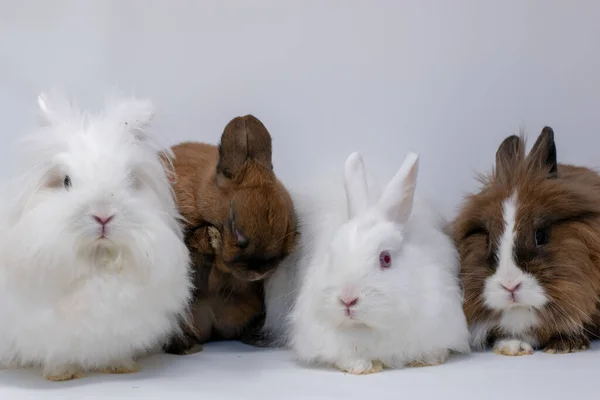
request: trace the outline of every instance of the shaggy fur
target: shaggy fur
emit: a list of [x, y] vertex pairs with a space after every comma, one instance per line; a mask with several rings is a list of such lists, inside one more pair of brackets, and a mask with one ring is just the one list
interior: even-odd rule
[[39, 130], [25, 139], [22, 172], [6, 191], [3, 208], [0, 256], [0, 362], [10, 365], [42, 365], [45, 378], [53, 380], [72, 379], [91, 369], [119, 373], [137, 371], [134, 357], [161, 346], [176, 329], [190, 299], [189, 254], [183, 241], [177, 211], [166, 168], [157, 154], [161, 148], [148, 131], [153, 110], [150, 102], [133, 100], [111, 100], [102, 114], [92, 115], [80, 111], [64, 98], [49, 99], [41, 94], [39, 101], [45, 123]]
[[[452, 350], [469, 352], [469, 334], [462, 308], [462, 299], [458, 279], [458, 256], [450, 238], [442, 232], [443, 220], [421, 200], [414, 201], [417, 173], [417, 157], [412, 153], [381, 193], [368, 184], [360, 155], [354, 153], [346, 162], [345, 185], [329, 187], [331, 192], [313, 190], [294, 200], [299, 211], [302, 235], [298, 251], [287, 259], [267, 283], [267, 330], [276, 337], [275, 343], [290, 346], [299, 361], [310, 364], [326, 364], [354, 374], [378, 372], [384, 367], [399, 368], [409, 365], [434, 365], [444, 362]], [[382, 266], [382, 256], [390, 256], [389, 264]]]
[[598, 300], [600, 296], [600, 176], [590, 169], [557, 163], [553, 130], [546, 126], [526, 158], [524, 138], [514, 136], [508, 137], [497, 150], [495, 169], [491, 175], [482, 177], [483, 186], [479, 193], [468, 196], [453, 225], [453, 233], [462, 261], [461, 274], [465, 292], [465, 312], [471, 329], [473, 347], [480, 349], [493, 343], [495, 352], [508, 355], [531, 354], [536, 347], [552, 354], [584, 350], [588, 347], [589, 339], [595, 336], [599, 319]]
[[198, 344], [217, 339], [239, 339], [259, 346], [262, 340], [258, 334], [264, 319], [263, 282], [292, 250], [296, 241], [296, 218], [291, 197], [274, 173], [271, 161], [271, 136], [262, 123], [252, 115], [234, 118], [225, 128], [219, 146], [197, 143], [183, 143], [174, 147], [177, 180], [174, 187], [180, 211], [186, 221], [186, 242], [193, 253], [196, 291], [191, 326], [186, 326], [187, 336], [183, 341], [175, 340], [166, 348], [167, 352], [179, 354], [195, 352], [201, 348]]

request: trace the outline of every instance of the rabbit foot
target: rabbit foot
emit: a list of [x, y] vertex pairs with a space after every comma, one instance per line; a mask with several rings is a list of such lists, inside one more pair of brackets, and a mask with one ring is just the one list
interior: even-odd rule
[[199, 343], [195, 343], [184, 349], [180, 354], [183, 355], [189, 355], [198, 353], [202, 351], [203, 349], [203, 345]]
[[113, 365], [100, 369], [99, 372], [109, 374], [123, 374], [136, 373], [140, 371], [140, 366], [135, 361], [131, 360], [130, 361], [117, 363]]
[[551, 354], [564, 354], [584, 351], [588, 349], [590, 344], [589, 339], [582, 334], [574, 334], [570, 335], [559, 335], [552, 337], [544, 349], [544, 352]]
[[359, 360], [354, 361], [341, 364], [337, 364], [336, 367], [343, 372], [344, 372], [356, 375], [365, 375], [379, 372], [383, 371], [383, 363], [377, 360], [373, 361]]
[[509, 356], [515, 356], [532, 355], [534, 351], [532, 346], [528, 343], [517, 339], [511, 339], [507, 340], [498, 340], [495, 344], [493, 350], [494, 354]]
[[173, 337], [167, 344], [163, 346], [163, 351], [168, 354], [181, 355], [189, 355], [197, 353], [203, 351], [203, 346], [197, 339], [197, 338], [189, 334], [187, 334], [181, 337]]
[[408, 363], [407, 366], [409, 367], [413, 367], [417, 368], [421, 367], [434, 366], [441, 365], [447, 361], [449, 354], [448, 350], [444, 352], [428, 358], [421, 360], [416, 360]]
[[66, 381], [75, 379], [83, 377], [83, 371], [75, 366], [69, 365], [65, 365], [67, 366], [53, 367], [51, 368], [45, 367], [43, 373], [43, 377], [48, 380], [53, 381]]
[[210, 246], [216, 251], [220, 250], [222, 241], [220, 233], [217, 228], [213, 226], [209, 226], [207, 230], [208, 231], [209, 239]]

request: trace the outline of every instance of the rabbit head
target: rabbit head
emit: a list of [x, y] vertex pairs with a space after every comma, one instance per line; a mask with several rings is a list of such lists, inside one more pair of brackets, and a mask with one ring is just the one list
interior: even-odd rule
[[117, 253], [124, 251], [137, 258], [152, 257], [149, 243], [158, 229], [168, 229], [182, 237], [176, 219], [178, 215], [167, 171], [168, 153], [161, 159], [162, 149], [148, 130], [153, 114], [153, 106], [149, 101], [130, 99], [111, 99], [102, 113], [94, 115], [82, 112], [64, 96], [52, 97], [42, 93], [37, 100], [45, 123], [35, 133], [24, 140], [23, 172], [17, 180], [15, 200], [9, 209], [8, 218], [11, 224], [18, 225], [29, 238], [29, 242], [23, 245], [29, 257], [47, 258], [49, 265], [67, 263], [79, 257], [94, 256], [101, 249], [116, 249]]
[[385, 187], [377, 200], [373, 202], [369, 191], [362, 158], [358, 153], [352, 153], [345, 162], [345, 188], [347, 199], [348, 220], [334, 231], [331, 242], [324, 247], [323, 258], [317, 261], [322, 264], [319, 280], [322, 306], [321, 311], [336, 323], [374, 327], [384, 326], [390, 323], [389, 316], [398, 312], [397, 308], [409, 308], [407, 302], [401, 298], [403, 289], [398, 287], [404, 283], [408, 285], [409, 266], [402, 264], [406, 223], [411, 216], [418, 169], [418, 156], [412, 153], [408, 155], [401, 168]]
[[486, 332], [495, 325], [501, 334], [530, 335], [533, 343], [541, 344], [554, 335], [581, 331], [591, 320], [596, 312], [598, 295], [600, 291], [600, 267], [598, 263], [600, 252], [600, 177], [590, 169], [558, 164], [553, 130], [545, 126], [529, 154], [525, 157], [525, 142], [522, 137], [511, 136], [504, 140], [497, 151], [495, 168], [490, 176], [482, 177], [483, 188], [478, 193], [468, 196], [453, 225], [453, 233], [461, 258], [461, 273], [465, 294], [465, 313], [474, 333], [474, 344], [481, 347], [486, 341]]
[[221, 249], [222, 256], [218, 266], [244, 281], [255, 281], [264, 279], [272, 274], [277, 266], [293, 249], [296, 242], [296, 217], [291, 197], [284, 186], [275, 176], [271, 159], [271, 137], [265, 126], [254, 116], [235, 117], [225, 128], [219, 147], [219, 157], [216, 180], [218, 187], [227, 200], [225, 216], [220, 228], [222, 240]]

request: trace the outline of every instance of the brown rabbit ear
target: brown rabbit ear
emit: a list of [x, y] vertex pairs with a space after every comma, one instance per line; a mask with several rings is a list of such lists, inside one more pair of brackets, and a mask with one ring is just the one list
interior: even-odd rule
[[230, 179], [234, 177], [244, 170], [245, 163], [250, 160], [262, 165], [266, 168], [272, 169], [272, 148], [271, 137], [267, 129], [258, 119], [251, 115], [247, 115], [242, 117], [236, 117], [228, 123], [223, 132], [219, 146], [219, 162], [217, 168], [217, 172]]
[[525, 148], [524, 141], [520, 136], [513, 135], [506, 138], [499, 147], [496, 153], [495, 178], [504, 182], [508, 181], [513, 174], [513, 172], [517, 167], [525, 158]]
[[548, 173], [548, 178], [555, 178], [557, 175], [557, 153], [554, 138], [554, 133], [552, 128], [545, 126], [543, 129], [531, 150], [527, 158], [530, 167], [538, 169]]

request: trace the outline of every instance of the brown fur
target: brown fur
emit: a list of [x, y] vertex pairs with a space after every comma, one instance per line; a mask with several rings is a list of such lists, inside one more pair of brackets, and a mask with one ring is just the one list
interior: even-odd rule
[[[469, 325], [498, 320], [500, 315], [485, 307], [483, 296], [484, 280], [494, 273], [496, 244], [503, 230], [502, 203], [515, 189], [519, 195], [516, 219], [515, 259], [518, 267], [534, 276], [544, 289], [550, 300], [538, 313], [542, 323], [528, 334], [537, 339], [540, 347], [551, 353], [578, 351], [587, 347], [590, 338], [595, 337], [600, 319], [599, 301], [600, 297], [600, 176], [590, 169], [556, 163], [556, 150], [551, 128], [544, 128], [529, 155], [525, 158], [525, 143], [522, 137], [512, 136], [506, 139], [499, 148], [496, 157], [496, 167], [491, 175], [481, 177], [483, 187], [480, 192], [467, 197], [452, 227], [453, 235], [461, 257], [461, 275], [465, 296], [464, 309]], [[546, 245], [535, 246], [535, 231], [542, 229], [550, 239]], [[489, 341], [510, 336], [497, 327], [490, 332]]]
[[271, 136], [262, 123], [251, 115], [235, 118], [225, 127], [219, 146], [188, 142], [174, 146], [174, 167], [177, 178], [173, 185], [180, 212], [185, 220], [186, 243], [191, 251], [194, 265], [196, 292], [191, 314], [191, 326], [185, 326], [186, 336], [183, 340], [175, 340], [166, 350], [172, 353], [189, 354], [192, 347], [199, 350], [198, 344], [217, 339], [238, 339], [260, 345], [260, 337], [255, 334], [262, 326], [264, 319], [263, 280], [272, 274], [277, 266], [294, 248], [296, 241], [296, 218], [291, 197], [274, 173], [271, 161]]

